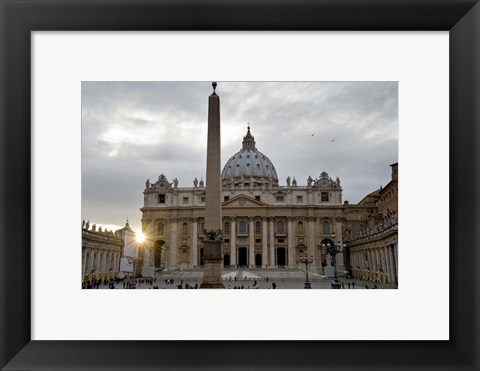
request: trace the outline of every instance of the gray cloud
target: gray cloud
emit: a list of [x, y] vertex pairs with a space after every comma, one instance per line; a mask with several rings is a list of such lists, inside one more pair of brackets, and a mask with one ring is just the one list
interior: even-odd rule
[[[308, 176], [317, 177], [324, 169], [334, 178], [341, 177], [345, 198], [354, 203], [390, 180], [390, 164], [398, 161], [398, 86], [396, 82], [219, 82], [217, 91], [221, 98], [222, 140], [222, 162], [226, 160], [241, 148], [241, 142], [249, 122], [259, 150], [269, 157], [275, 166], [281, 183], [284, 184], [287, 176], [296, 177], [299, 185], [305, 185]], [[194, 178], [205, 177], [208, 99], [211, 92], [211, 82], [83, 82], [82, 87], [82, 214], [98, 223], [123, 225], [126, 217], [130, 217], [131, 226], [139, 227], [145, 179], [155, 180], [162, 172], [171, 180], [177, 176], [180, 186], [191, 186]]]

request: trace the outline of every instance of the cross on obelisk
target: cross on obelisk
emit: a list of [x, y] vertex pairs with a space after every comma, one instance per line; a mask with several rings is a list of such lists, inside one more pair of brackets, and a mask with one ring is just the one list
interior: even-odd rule
[[207, 162], [206, 183], [205, 218], [203, 235], [203, 260], [204, 264], [203, 281], [199, 288], [224, 288], [221, 278], [221, 271], [223, 263], [222, 249], [221, 198], [221, 166], [220, 121], [220, 103], [219, 96], [215, 93], [217, 82], [212, 83], [214, 91], [209, 97], [208, 116]]

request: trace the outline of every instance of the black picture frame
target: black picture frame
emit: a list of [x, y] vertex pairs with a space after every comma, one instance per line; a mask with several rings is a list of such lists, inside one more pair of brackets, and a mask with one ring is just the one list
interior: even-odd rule
[[[479, 194], [480, 16], [480, 5], [475, 0], [349, 0], [326, 1], [265, 0], [195, 1], [143, 0], [93, 1], [62, 0], [0, 0], [1, 53], [0, 180], [0, 368], [6, 370], [86, 370], [221, 369], [250, 370], [256, 369], [291, 370], [336, 369], [479, 370], [479, 306]], [[450, 341], [204, 341], [31, 341], [31, 189], [31, 32], [39, 30], [81, 30], [104, 31], [141, 30], [382, 30], [449, 30], [450, 44], [450, 171], [449, 177], [450, 249]], [[438, 181], [446, 181], [446, 174], [439, 174], [439, 179], [423, 179], [425, 192]], [[352, 319], [356, 315], [352, 306]]]

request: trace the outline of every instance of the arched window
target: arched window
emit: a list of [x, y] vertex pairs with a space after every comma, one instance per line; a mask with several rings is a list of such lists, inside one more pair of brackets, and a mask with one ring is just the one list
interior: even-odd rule
[[186, 235], [188, 231], [188, 225], [185, 221], [182, 226], [182, 231], [183, 235]]
[[239, 233], [246, 233], [246, 225], [245, 221], [240, 221], [239, 226]]
[[230, 224], [229, 222], [225, 222], [224, 225], [224, 233], [226, 234], [230, 233]]
[[262, 233], [261, 228], [261, 223], [257, 221], [255, 224], [255, 232], [256, 234], [260, 234]]
[[303, 222], [299, 221], [301, 222], [298, 222], [298, 232], [299, 234], [303, 234], [304, 233], [303, 228]]
[[329, 234], [330, 232], [330, 225], [328, 221], [324, 221], [323, 224], [323, 233], [325, 234]]
[[277, 222], [277, 233], [283, 234], [284, 232], [285, 234], [284, 224], [285, 223], [281, 220]]

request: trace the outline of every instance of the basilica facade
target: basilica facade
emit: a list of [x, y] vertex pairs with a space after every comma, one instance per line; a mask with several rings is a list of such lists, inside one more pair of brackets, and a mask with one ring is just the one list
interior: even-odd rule
[[[340, 178], [333, 179], [324, 171], [315, 179], [309, 176], [304, 185], [299, 185], [296, 179], [287, 178], [285, 184], [280, 184], [275, 167], [268, 157], [257, 149], [255, 140], [248, 127], [239, 151], [228, 159], [221, 174], [222, 219], [223, 239], [222, 254], [225, 267], [271, 268], [276, 267], [297, 267], [304, 266], [300, 261], [300, 257], [307, 255], [313, 259], [310, 270], [321, 274], [328, 261], [324, 247], [327, 243], [343, 246], [343, 236], [345, 219]], [[195, 268], [203, 265], [202, 235], [204, 223], [205, 199], [205, 183], [194, 179], [192, 187], [179, 187], [176, 177], [171, 180], [162, 173], [155, 182], [146, 181], [144, 193], [144, 205], [141, 209], [142, 215], [142, 231], [148, 237], [141, 253], [145, 275], [162, 268], [175, 269]], [[336, 260], [339, 274], [345, 270], [345, 258], [343, 248]]]

